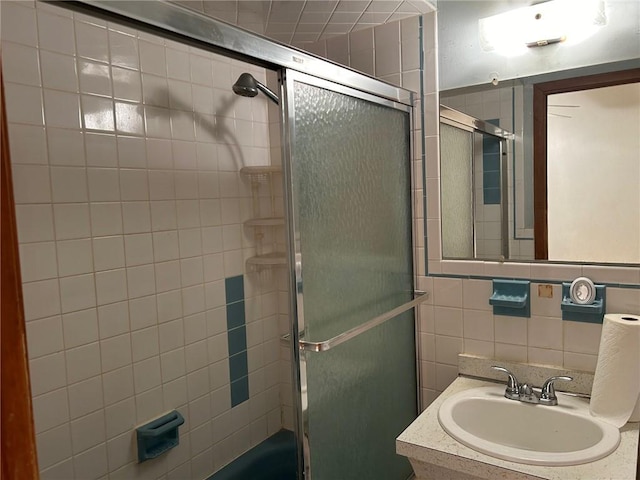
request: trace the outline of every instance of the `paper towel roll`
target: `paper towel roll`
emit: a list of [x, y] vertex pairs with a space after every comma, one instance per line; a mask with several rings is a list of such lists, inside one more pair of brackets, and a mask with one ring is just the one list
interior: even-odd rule
[[640, 315], [626, 314], [606, 314], [604, 318], [597, 364], [591, 396], [590, 409], [592, 415], [601, 418], [619, 428], [629, 421], [640, 421]]

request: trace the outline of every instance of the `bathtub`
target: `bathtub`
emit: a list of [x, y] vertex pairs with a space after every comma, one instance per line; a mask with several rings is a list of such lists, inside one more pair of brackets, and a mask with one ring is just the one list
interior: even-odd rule
[[288, 430], [281, 430], [239, 457], [209, 478], [208, 480], [296, 480], [297, 470], [297, 460], [295, 438], [293, 432]]

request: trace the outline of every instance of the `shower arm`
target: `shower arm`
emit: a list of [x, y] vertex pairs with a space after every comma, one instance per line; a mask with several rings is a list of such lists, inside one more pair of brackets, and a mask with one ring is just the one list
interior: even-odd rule
[[256, 81], [256, 87], [277, 105], [279, 105], [279, 99], [277, 95], [271, 90], [263, 84], [260, 82]]

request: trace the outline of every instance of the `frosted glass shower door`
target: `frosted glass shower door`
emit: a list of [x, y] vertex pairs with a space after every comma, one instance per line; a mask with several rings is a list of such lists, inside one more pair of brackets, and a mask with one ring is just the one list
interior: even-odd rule
[[[363, 332], [371, 320], [413, 300], [414, 277], [412, 256], [410, 146], [410, 108], [288, 70], [285, 75], [285, 177], [289, 212], [290, 258], [292, 268], [293, 307], [298, 328], [293, 331], [294, 341], [299, 341], [300, 404], [299, 435], [304, 441], [304, 467], [307, 480], [404, 480], [412, 473], [407, 460], [395, 454], [395, 438], [417, 415], [416, 359], [413, 309], [408, 310]], [[337, 336], [340, 344], [322, 343]], [[340, 335], [350, 331], [347, 342]]]
[[443, 258], [457, 258], [468, 259], [474, 257], [473, 178], [472, 166], [473, 162], [473, 133], [441, 122], [440, 126], [441, 152], [441, 190], [442, 226], [442, 242]]

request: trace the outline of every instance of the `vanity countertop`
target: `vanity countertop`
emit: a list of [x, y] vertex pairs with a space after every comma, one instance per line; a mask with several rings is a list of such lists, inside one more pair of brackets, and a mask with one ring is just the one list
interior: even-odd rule
[[621, 439], [619, 447], [610, 455], [597, 461], [575, 466], [540, 466], [521, 464], [495, 458], [468, 448], [451, 437], [440, 426], [437, 416], [440, 405], [450, 396], [461, 391], [472, 388], [495, 385], [495, 383], [463, 377], [459, 377], [396, 439], [396, 450], [398, 454], [424, 462], [486, 479], [511, 478], [510, 472], [514, 473], [512, 478], [537, 478], [553, 480], [635, 480], [638, 445], [638, 437], [639, 423], [628, 423], [620, 429]]

